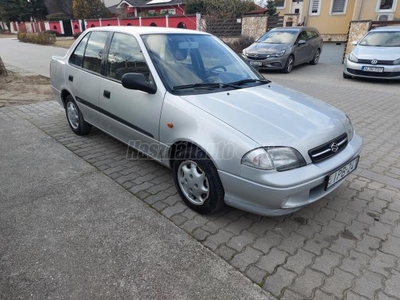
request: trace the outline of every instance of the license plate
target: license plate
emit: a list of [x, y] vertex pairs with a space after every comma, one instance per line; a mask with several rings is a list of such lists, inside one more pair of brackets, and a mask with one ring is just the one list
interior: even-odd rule
[[375, 72], [380, 73], [384, 72], [384, 68], [382, 67], [375, 67], [363, 66], [362, 69], [364, 71], [371, 72]]
[[356, 169], [358, 163], [359, 157], [355, 158], [355, 159], [343, 166], [339, 169], [333, 173], [327, 176], [325, 190], [329, 189], [332, 186], [344, 178]]
[[262, 62], [256, 61], [250, 61], [250, 64], [254, 66], [262, 66]]

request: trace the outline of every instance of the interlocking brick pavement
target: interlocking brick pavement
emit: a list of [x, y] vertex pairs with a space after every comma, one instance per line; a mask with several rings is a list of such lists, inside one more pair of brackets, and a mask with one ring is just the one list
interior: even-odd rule
[[96, 129], [89, 135], [84, 137], [74, 135], [70, 130], [62, 108], [55, 102], [43, 102], [24, 106], [0, 108], [0, 123], [22, 118], [27, 120], [108, 176], [225, 260], [278, 299], [400, 299], [400, 222], [399, 218], [400, 206], [400, 105], [400, 86], [396, 83], [350, 80], [341, 79], [341, 66], [316, 65], [297, 68], [290, 74], [269, 73], [264, 75], [272, 80], [321, 99], [346, 111], [352, 119], [358, 133], [363, 136], [365, 145], [358, 168], [337, 190], [320, 201], [288, 216], [272, 218], [258, 216], [227, 207], [215, 215], [203, 216], [196, 214], [183, 204], [174, 187], [170, 170], [136, 153], [119, 142]]

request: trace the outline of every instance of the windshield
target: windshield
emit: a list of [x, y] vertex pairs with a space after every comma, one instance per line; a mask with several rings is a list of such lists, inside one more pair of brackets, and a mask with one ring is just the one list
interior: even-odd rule
[[263, 35], [257, 42], [259, 43], [280, 44], [288, 44], [292, 43], [295, 39], [297, 35], [298, 31], [289, 30], [287, 31], [271, 31]]
[[[205, 93], [214, 91], [223, 88], [228, 89], [241, 88], [263, 83], [263, 77], [220, 41], [211, 35], [201, 34], [151, 34], [147, 35], [143, 35], [142, 38], [154, 64], [167, 89], [173, 93]], [[234, 86], [228, 84], [240, 82], [240, 86]]]
[[400, 31], [398, 32], [394, 31], [380, 32], [375, 32], [371, 31], [363, 38], [359, 44], [362, 46], [386, 47], [400, 47]]

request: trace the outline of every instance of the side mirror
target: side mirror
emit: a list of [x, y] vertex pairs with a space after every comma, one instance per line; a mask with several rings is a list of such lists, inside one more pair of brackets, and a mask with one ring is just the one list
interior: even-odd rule
[[121, 80], [122, 86], [128, 89], [144, 91], [150, 94], [155, 94], [157, 90], [156, 86], [151, 84], [147, 81], [146, 80], [144, 75], [140, 73], [127, 73], [123, 75]]
[[299, 40], [297, 44], [300, 46], [301, 45], [307, 44], [306, 43], [306, 41], [304, 40]]
[[358, 43], [358, 41], [353, 41], [351, 44], [354, 46], [356, 46]]

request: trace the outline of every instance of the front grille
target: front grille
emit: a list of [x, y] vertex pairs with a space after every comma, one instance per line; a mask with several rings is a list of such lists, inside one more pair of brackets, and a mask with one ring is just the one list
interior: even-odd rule
[[330, 141], [310, 150], [308, 152], [313, 163], [321, 162], [322, 161], [339, 153], [340, 152], [347, 146], [348, 142], [347, 134], [345, 133]]
[[[378, 60], [376, 64], [377, 65], [393, 65], [393, 61], [391, 60]], [[363, 64], [368, 64], [370, 65], [372, 60], [370, 59], [358, 59], [358, 62], [356, 63]]]
[[400, 76], [400, 72], [381, 72], [383, 73], [375, 72], [369, 72], [360, 70], [356, 70], [347, 68], [347, 71], [352, 74], [357, 75], [363, 76], [380, 77], [385, 78], [396, 77]]
[[265, 54], [253, 54], [249, 53], [248, 55], [247, 53], [247, 58], [254, 60], [263, 60], [269, 57], [269, 55]]

